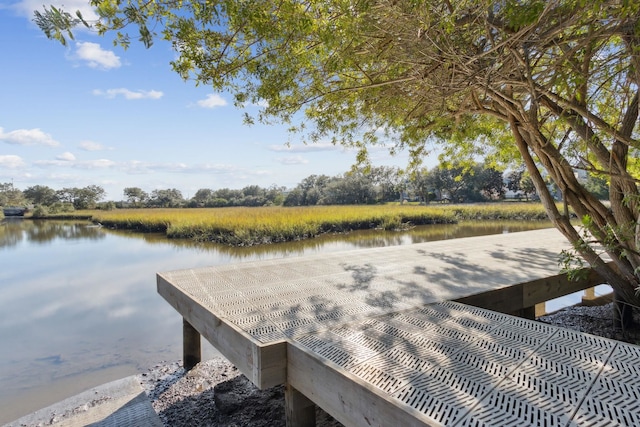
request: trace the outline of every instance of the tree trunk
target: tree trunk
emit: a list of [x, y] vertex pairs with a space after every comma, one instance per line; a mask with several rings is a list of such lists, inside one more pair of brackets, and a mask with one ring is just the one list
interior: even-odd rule
[[[515, 118], [512, 114], [509, 118], [510, 127], [515, 138], [517, 147], [530, 174], [548, 216], [555, 226], [569, 241], [583, 258], [614, 290], [616, 297], [616, 309], [614, 313], [615, 324], [625, 328], [631, 327], [633, 321], [632, 312], [634, 306], [639, 306], [640, 300], [635, 290], [638, 286], [638, 282], [633, 275], [624, 274], [624, 268], [620, 274], [606, 263], [602, 259], [593, 249], [590, 245], [586, 244], [578, 232], [571, 223], [569, 217], [560, 213], [550, 192], [545, 183], [529, 150], [529, 146]], [[566, 197], [570, 184], [561, 180], [561, 174], [556, 174], [553, 178]], [[556, 170], [563, 166], [554, 164], [552, 158], [548, 156], [544, 159], [549, 163], [547, 170]], [[628, 266], [623, 259], [614, 259], [619, 265]], [[590, 212], [582, 205], [578, 211], [586, 209], [586, 213]], [[574, 200], [579, 197], [574, 195]]]

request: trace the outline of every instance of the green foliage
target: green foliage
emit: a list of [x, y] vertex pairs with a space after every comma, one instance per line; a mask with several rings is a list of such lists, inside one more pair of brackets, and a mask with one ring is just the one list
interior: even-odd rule
[[49, 214], [55, 214], [70, 213], [75, 211], [74, 205], [72, 203], [58, 202], [57, 202], [52, 205], [48, 207]]
[[12, 183], [0, 183], [0, 206], [4, 207], [11, 206], [23, 206], [26, 201], [22, 192], [22, 191], [14, 187]]
[[573, 251], [563, 250], [559, 257], [559, 265], [561, 268], [561, 273], [567, 274], [568, 280], [576, 281], [585, 280], [588, 274], [588, 270], [585, 267], [584, 260]]
[[[387, 142], [392, 153], [407, 149], [411, 157], [410, 170], [418, 170], [422, 159], [440, 144], [444, 159], [467, 172], [479, 155], [494, 169], [505, 163], [525, 166], [550, 218], [575, 245], [578, 252], [612, 281], [611, 285], [628, 300], [637, 299], [630, 290], [639, 286], [640, 237], [616, 236], [611, 230], [629, 229], [640, 220], [638, 102], [640, 98], [640, 2], [608, 0], [507, 0], [498, 2], [487, 0], [436, 1], [428, 0], [379, 0], [361, 1], [331, 0], [223, 0], [180, 2], [151, 0], [91, 0], [101, 19], [92, 25], [102, 34], [114, 30], [116, 42], [129, 46], [129, 30], [147, 46], [157, 37], [170, 41], [177, 54], [171, 66], [184, 78], [232, 94], [239, 108], [248, 103], [266, 105], [256, 117], [247, 117], [247, 121], [284, 122], [296, 131], [305, 132], [309, 142], [325, 139], [356, 149], [358, 162], [367, 166], [370, 148]], [[583, 244], [571, 227], [569, 215], [555, 206], [546, 180], [561, 189], [566, 203], [580, 216], [591, 215], [593, 222], [589, 244]], [[56, 8], [35, 17], [46, 35], [63, 41], [71, 28], [83, 22]], [[575, 175], [576, 167], [587, 168], [609, 181], [610, 207], [599, 201]], [[321, 183], [311, 189], [300, 188], [284, 202], [307, 204], [320, 202]], [[617, 269], [599, 261], [598, 246], [604, 244]], [[464, 181], [462, 172], [453, 177], [451, 189]]]
[[585, 183], [585, 189], [591, 193], [596, 197], [601, 200], [609, 200], [609, 185], [606, 179], [596, 176], [589, 174]]
[[40, 185], [36, 185], [27, 188], [23, 191], [24, 197], [32, 203], [36, 205], [50, 206], [59, 201], [58, 197], [55, 190], [47, 186]]
[[57, 40], [62, 44], [66, 46], [67, 42], [67, 38], [74, 40], [72, 28], [80, 24], [82, 24], [88, 27], [89, 25], [83, 18], [79, 10], [77, 11], [75, 19], [70, 13], [52, 6], [48, 8], [45, 5], [42, 12], [38, 11], [34, 11], [34, 21], [43, 31], [48, 38]]
[[49, 211], [47, 207], [42, 205], [40, 205], [35, 207], [35, 208], [32, 212], [32, 217], [37, 218], [44, 218], [48, 216], [49, 216]]
[[139, 207], [143, 205], [148, 199], [149, 195], [139, 187], [128, 187], [124, 188], [123, 192], [128, 202], [132, 204], [135, 207]]

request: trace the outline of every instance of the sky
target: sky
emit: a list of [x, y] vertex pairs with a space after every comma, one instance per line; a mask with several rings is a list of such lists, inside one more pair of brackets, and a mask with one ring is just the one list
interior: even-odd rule
[[[348, 171], [355, 161], [356, 152], [325, 142], [305, 145], [301, 135], [292, 135], [281, 125], [243, 125], [243, 111], [234, 107], [230, 93], [215, 93], [211, 88], [184, 81], [171, 69], [169, 63], [175, 56], [168, 43], [158, 41], [149, 49], [134, 41], [128, 50], [113, 46], [113, 36], [100, 37], [87, 31], [79, 31], [66, 47], [56, 41], [47, 39], [32, 21], [34, 10], [41, 9], [43, 4], [64, 5], [69, 12], [83, 8], [85, 18], [91, 18], [87, 0], [0, 0], [0, 183], [12, 183], [21, 190], [34, 185], [45, 185], [55, 189], [99, 185], [106, 190], [106, 200], [123, 200], [123, 188], [139, 187], [148, 192], [158, 189], [178, 188], [185, 198], [192, 197], [198, 189], [242, 188], [249, 185], [295, 187], [302, 179], [313, 174], [338, 175]], [[405, 153], [392, 158], [384, 149], [370, 153], [374, 166], [406, 166]], [[245, 107], [248, 113], [255, 115], [260, 107], [253, 105]]]

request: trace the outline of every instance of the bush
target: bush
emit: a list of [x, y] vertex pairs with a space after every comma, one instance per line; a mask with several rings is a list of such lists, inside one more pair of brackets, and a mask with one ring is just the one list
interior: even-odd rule
[[32, 217], [39, 218], [43, 218], [48, 216], [49, 215], [49, 211], [46, 206], [41, 205], [37, 205], [39, 206], [36, 206], [32, 213]]
[[57, 202], [48, 207], [49, 214], [66, 213], [75, 211], [73, 204], [65, 202]]

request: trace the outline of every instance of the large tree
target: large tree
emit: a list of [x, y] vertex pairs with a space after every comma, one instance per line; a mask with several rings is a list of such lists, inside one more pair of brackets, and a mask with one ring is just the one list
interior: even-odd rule
[[140, 207], [148, 200], [149, 196], [145, 191], [138, 187], [125, 187], [123, 192], [128, 202], [133, 204], [135, 206]]
[[0, 207], [17, 206], [22, 206], [25, 202], [25, 198], [22, 191], [14, 187], [12, 183], [0, 183]]
[[47, 186], [43, 185], [37, 185], [26, 188], [23, 192], [24, 196], [34, 204], [37, 205], [41, 205], [50, 206], [58, 202], [59, 200], [55, 190]]
[[[601, 274], [622, 298], [637, 305], [640, 265], [638, 216], [640, 200], [637, 184], [638, 114], [640, 71], [640, 2], [593, 0], [439, 0], [195, 0], [184, 2], [165, 0], [91, 0], [102, 20], [94, 25], [102, 34], [115, 29], [118, 41], [129, 44], [128, 27], [137, 28], [140, 40], [147, 44], [160, 37], [172, 42], [177, 54], [172, 66], [182, 77], [233, 93], [238, 104], [268, 102], [258, 119], [293, 122], [301, 110], [313, 124], [309, 132], [316, 139], [330, 134], [340, 143], [361, 147], [359, 160], [367, 161], [366, 148], [381, 141], [379, 135], [394, 136], [394, 151], [407, 148], [417, 162], [437, 142], [442, 142], [446, 153], [455, 155], [492, 154], [496, 160], [518, 158], [526, 167], [551, 220], [589, 264]], [[62, 40], [70, 26], [82, 21], [53, 8], [35, 18], [48, 35]], [[610, 206], [597, 199], [576, 178], [575, 167], [586, 168], [610, 181]], [[561, 191], [568, 206], [587, 225], [588, 236], [573, 228], [570, 209], [558, 209], [544, 181], [547, 176]], [[606, 263], [603, 254], [613, 259], [614, 267]]]

